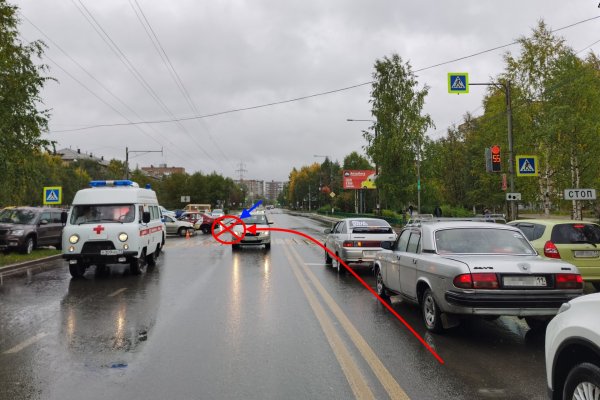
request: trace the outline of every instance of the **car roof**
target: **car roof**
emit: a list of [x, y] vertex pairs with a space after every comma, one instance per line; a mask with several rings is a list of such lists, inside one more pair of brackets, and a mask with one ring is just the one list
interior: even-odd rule
[[521, 219], [515, 220], [510, 222], [509, 224], [513, 225], [517, 223], [535, 223], [544, 225], [548, 226], [552, 226], [562, 224], [586, 224], [599, 225], [592, 221], [584, 221], [568, 219]]
[[515, 229], [516, 227], [512, 226], [508, 226], [504, 224], [493, 223], [482, 221], [462, 220], [440, 220], [422, 221], [418, 224], [410, 226], [407, 226], [407, 229], [417, 227], [419, 226], [424, 227], [428, 226], [437, 229], [460, 228], [476, 228], [499, 229]]

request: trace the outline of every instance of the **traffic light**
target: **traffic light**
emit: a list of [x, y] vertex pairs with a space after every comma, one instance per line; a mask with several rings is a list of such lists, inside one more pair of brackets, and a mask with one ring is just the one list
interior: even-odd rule
[[494, 145], [490, 147], [491, 159], [491, 172], [501, 172], [501, 161], [500, 148], [498, 145]]

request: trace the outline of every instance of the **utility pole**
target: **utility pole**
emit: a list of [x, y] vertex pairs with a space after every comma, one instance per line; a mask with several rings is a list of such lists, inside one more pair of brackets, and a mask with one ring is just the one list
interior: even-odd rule
[[159, 150], [129, 150], [127, 146], [126, 148], [126, 152], [125, 169], [125, 179], [129, 179], [129, 154], [132, 153], [159, 153], [163, 154], [163, 149]]

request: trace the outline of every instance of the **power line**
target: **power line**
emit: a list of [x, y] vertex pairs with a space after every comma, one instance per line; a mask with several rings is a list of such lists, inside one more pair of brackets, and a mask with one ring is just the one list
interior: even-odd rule
[[[350, 90], [371, 84], [375, 81], [369, 81], [345, 87], [298, 97], [290, 99], [267, 103], [259, 105], [244, 107], [214, 113], [169, 119], [145, 121], [137, 123], [153, 124], [170, 123], [197, 119], [201, 119], [257, 109], [290, 103], [308, 99], [332, 94]], [[485, 50], [481, 51], [465, 56], [442, 62], [414, 70], [414, 72], [420, 72], [459, 61], [478, 56], [487, 53], [514, 45], [520, 42], [518, 40], [510, 43], [498, 46]], [[128, 125], [130, 124], [117, 123], [115, 124], [99, 124], [78, 128], [56, 131], [54, 132], [65, 132], [78, 131], [97, 128]], [[600, 16], [596, 16], [570, 24], [569, 25], [550, 31], [553, 33], [563, 30], [600, 18]]]

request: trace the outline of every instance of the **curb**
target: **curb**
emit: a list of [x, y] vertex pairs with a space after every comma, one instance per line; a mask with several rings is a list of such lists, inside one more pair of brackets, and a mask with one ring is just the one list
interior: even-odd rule
[[21, 263], [13, 264], [8, 265], [0, 267], [0, 275], [27, 267], [36, 266], [37, 264], [41, 264], [48, 261], [52, 261], [56, 259], [62, 258], [62, 254], [58, 254], [56, 255], [50, 256], [34, 260], [26, 261]]

